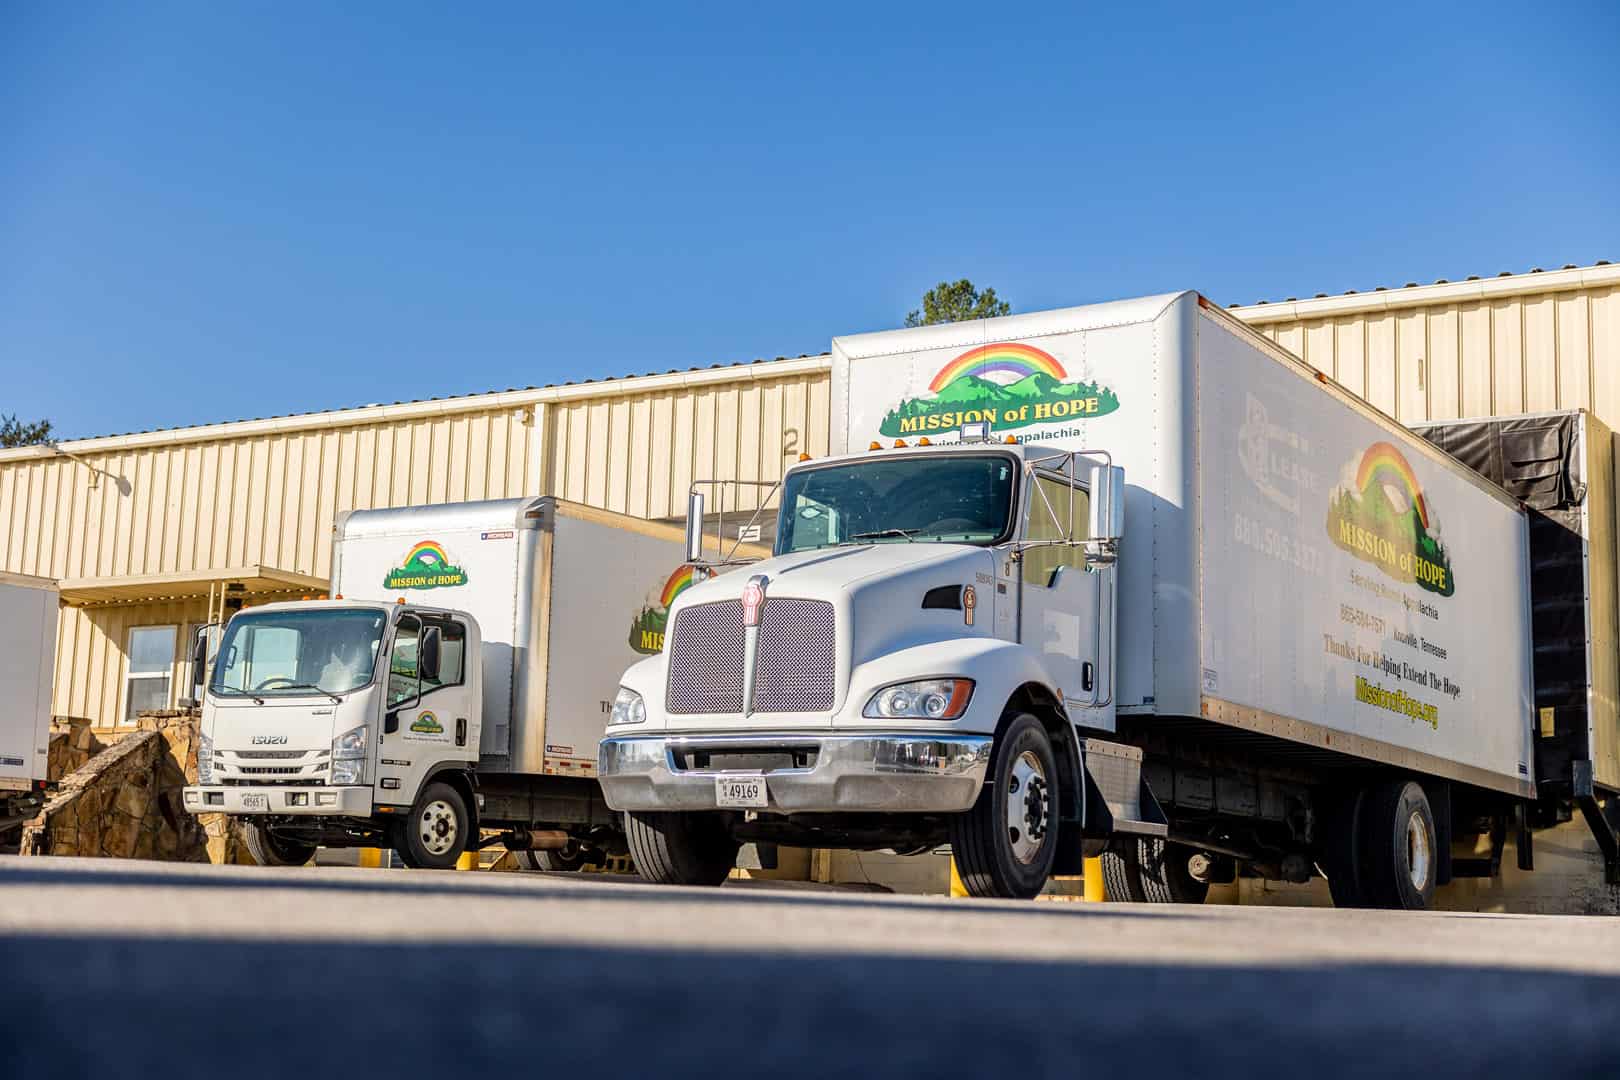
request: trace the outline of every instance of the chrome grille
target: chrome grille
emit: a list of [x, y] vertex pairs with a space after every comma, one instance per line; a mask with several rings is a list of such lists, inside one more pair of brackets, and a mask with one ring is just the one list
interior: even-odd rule
[[248, 775], [296, 775], [302, 773], [302, 766], [238, 766], [237, 772]]
[[[826, 712], [833, 707], [836, 676], [836, 642], [834, 608], [829, 602], [767, 597], [763, 606], [759, 635], [754, 708], [756, 712]], [[671, 714], [741, 713], [743, 707], [744, 631], [741, 601], [724, 601], [686, 608], [678, 615], [669, 639], [670, 662], [667, 706]]]
[[301, 759], [306, 755], [306, 751], [300, 750], [278, 751], [247, 751], [234, 751], [236, 758], [248, 760], [288, 760]]
[[713, 713], [741, 713], [742, 707], [744, 636], [741, 601], [724, 601], [688, 607], [679, 613], [670, 636], [670, 658], [667, 708], [674, 714]]
[[831, 603], [788, 598], [778, 599], [767, 598], [762, 611], [758, 650], [754, 706], [756, 712], [829, 712], [834, 700], [836, 637], [834, 611]]

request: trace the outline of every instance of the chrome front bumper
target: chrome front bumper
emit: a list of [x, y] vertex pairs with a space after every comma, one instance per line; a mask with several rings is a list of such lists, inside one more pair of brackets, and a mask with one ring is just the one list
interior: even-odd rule
[[369, 786], [318, 786], [269, 785], [260, 787], [227, 785], [202, 785], [185, 787], [183, 806], [191, 814], [220, 813], [235, 815], [262, 814], [358, 817], [369, 817], [373, 810], [373, 788]]
[[[815, 734], [781, 732], [713, 735], [627, 735], [607, 737], [600, 744], [598, 772], [607, 803], [615, 810], [658, 811], [715, 810], [717, 777], [763, 775], [768, 790], [769, 812], [878, 812], [887, 813], [958, 812], [971, 808], [984, 784], [993, 742], [991, 736], [912, 733]], [[809, 766], [756, 769], [695, 768], [690, 765], [694, 753], [778, 753], [792, 750], [813, 758]]]

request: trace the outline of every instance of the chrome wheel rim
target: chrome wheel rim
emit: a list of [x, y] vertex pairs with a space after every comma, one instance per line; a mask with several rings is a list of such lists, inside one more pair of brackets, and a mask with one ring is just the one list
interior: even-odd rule
[[1433, 860], [1429, 835], [1420, 814], [1413, 812], [1409, 817], [1406, 833], [1409, 876], [1415, 890], [1422, 892], [1428, 884]]
[[425, 807], [418, 820], [418, 833], [424, 849], [431, 855], [440, 856], [449, 852], [455, 841], [457, 830], [457, 818], [454, 809], [444, 800], [435, 800]]
[[1049, 782], [1040, 758], [1032, 751], [1024, 751], [1014, 763], [1008, 781], [1006, 805], [1006, 828], [1011, 855], [1020, 864], [1030, 864], [1037, 858], [1047, 832], [1049, 819]]

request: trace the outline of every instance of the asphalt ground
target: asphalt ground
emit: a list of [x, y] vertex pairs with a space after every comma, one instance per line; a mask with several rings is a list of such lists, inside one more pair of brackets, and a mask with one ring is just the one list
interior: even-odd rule
[[747, 884], [712, 890], [662, 888], [598, 876], [231, 867], [0, 857], [0, 964], [5, 975], [0, 1075], [39, 1077], [474, 1076], [1194, 1076], [1201, 1077], [1620, 1076], [1620, 919], [949, 900]]

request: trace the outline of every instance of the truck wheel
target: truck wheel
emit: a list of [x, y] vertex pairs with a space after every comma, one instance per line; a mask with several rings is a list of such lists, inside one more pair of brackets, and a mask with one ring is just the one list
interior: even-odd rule
[[658, 884], [718, 886], [726, 879], [734, 867], [740, 846], [728, 833], [718, 815], [697, 813], [650, 812], [626, 812], [624, 818], [625, 832], [631, 857], [638, 873], [647, 881]]
[[1363, 801], [1358, 829], [1360, 846], [1360, 877], [1368, 906], [1401, 910], [1422, 910], [1432, 906], [1438, 865], [1437, 834], [1432, 811], [1422, 787], [1414, 781], [1397, 780], [1368, 790]]
[[399, 822], [396, 846], [404, 862], [410, 867], [430, 869], [453, 869], [466, 847], [470, 829], [469, 815], [464, 799], [453, 787], [442, 782], [432, 782], [421, 791], [406, 818]]
[[1334, 906], [1340, 908], [1359, 908], [1367, 906], [1365, 892], [1361, 878], [1360, 840], [1361, 814], [1365, 792], [1359, 788], [1344, 794], [1330, 805], [1323, 822], [1322, 869], [1327, 879]]
[[1203, 904], [1207, 898], [1209, 884], [1193, 877], [1189, 868], [1189, 861], [1195, 853], [1195, 849], [1176, 843], [1156, 838], [1137, 838], [1137, 867], [1143, 895], [1149, 903]]
[[1045, 886], [1056, 856], [1060, 807], [1055, 756], [1043, 725], [1032, 714], [1019, 714], [996, 742], [987, 781], [972, 809], [950, 819], [950, 841], [961, 880], [970, 895], [980, 897], [1031, 898]]
[[249, 822], [245, 831], [246, 844], [252, 857], [260, 866], [302, 866], [309, 862], [316, 850], [316, 845], [304, 843], [277, 834], [260, 822]]

